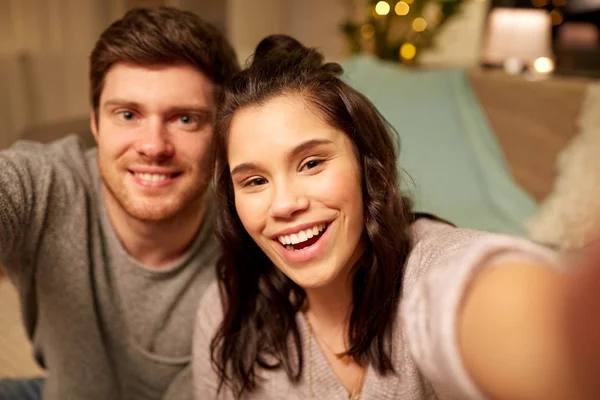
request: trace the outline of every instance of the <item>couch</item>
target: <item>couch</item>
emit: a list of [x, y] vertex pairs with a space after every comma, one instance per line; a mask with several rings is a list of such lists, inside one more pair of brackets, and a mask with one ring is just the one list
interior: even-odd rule
[[[578, 117], [588, 81], [584, 79], [555, 77], [539, 81], [533, 81], [518, 77], [508, 76], [499, 71], [472, 69], [465, 73], [475, 99], [480, 105], [484, 119], [480, 123], [489, 124], [497, 146], [516, 187], [520, 188], [535, 203], [539, 203], [551, 192], [556, 174], [556, 160], [559, 153], [578, 132]], [[39, 373], [28, 355], [29, 349], [21, 328], [14, 327], [0, 329], [0, 376], [25, 376]], [[89, 130], [89, 121], [86, 115], [78, 119], [44, 126], [33, 127], [22, 133], [21, 138], [45, 142], [49, 142], [68, 133], [79, 133], [90, 147], [94, 142]], [[0, 278], [0, 306], [0, 324], [18, 324], [19, 320], [14, 291]], [[396, 127], [402, 137], [404, 124], [400, 123]], [[375, 98], [377, 93], [370, 93]], [[436, 109], [431, 114], [436, 115]]]

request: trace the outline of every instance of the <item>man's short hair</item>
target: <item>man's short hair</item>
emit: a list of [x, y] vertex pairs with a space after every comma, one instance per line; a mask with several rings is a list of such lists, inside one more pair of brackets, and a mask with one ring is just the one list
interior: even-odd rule
[[90, 99], [92, 107], [97, 114], [105, 77], [111, 67], [117, 63], [127, 63], [140, 66], [182, 65], [191, 65], [206, 75], [215, 85], [217, 103], [220, 103], [223, 83], [240, 69], [235, 52], [225, 37], [217, 28], [191, 12], [169, 7], [161, 7], [153, 9], [139, 8], [128, 11], [122, 18], [111, 25], [102, 33], [91, 54], [90, 65]]

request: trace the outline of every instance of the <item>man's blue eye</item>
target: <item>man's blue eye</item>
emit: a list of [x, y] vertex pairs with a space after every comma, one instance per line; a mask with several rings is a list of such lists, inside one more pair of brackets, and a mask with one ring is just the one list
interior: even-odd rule
[[123, 118], [126, 120], [130, 120], [134, 118], [134, 114], [133, 113], [129, 111], [126, 111], [122, 113]]
[[190, 115], [182, 115], [179, 117], [179, 121], [184, 124], [187, 125], [193, 124], [198, 122], [198, 118]]

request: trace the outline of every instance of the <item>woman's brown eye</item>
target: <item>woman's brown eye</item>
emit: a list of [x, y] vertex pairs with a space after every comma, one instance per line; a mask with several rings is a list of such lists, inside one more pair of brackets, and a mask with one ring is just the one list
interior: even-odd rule
[[321, 164], [324, 160], [316, 159], [315, 160], [311, 160], [307, 162], [304, 164], [304, 168], [309, 169], [311, 169], [316, 167]]
[[266, 183], [266, 180], [263, 178], [255, 178], [246, 182], [243, 186], [258, 186], [262, 185]]

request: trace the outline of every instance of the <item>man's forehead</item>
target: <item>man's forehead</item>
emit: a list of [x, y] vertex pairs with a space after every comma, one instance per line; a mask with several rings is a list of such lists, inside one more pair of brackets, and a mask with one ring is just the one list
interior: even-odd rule
[[194, 108], [202, 107], [214, 108], [214, 84], [200, 71], [190, 66], [180, 65], [153, 67], [120, 64], [113, 67], [106, 75], [101, 98], [101, 105], [108, 102], [115, 103], [124, 103], [151, 104], [171, 107]]

